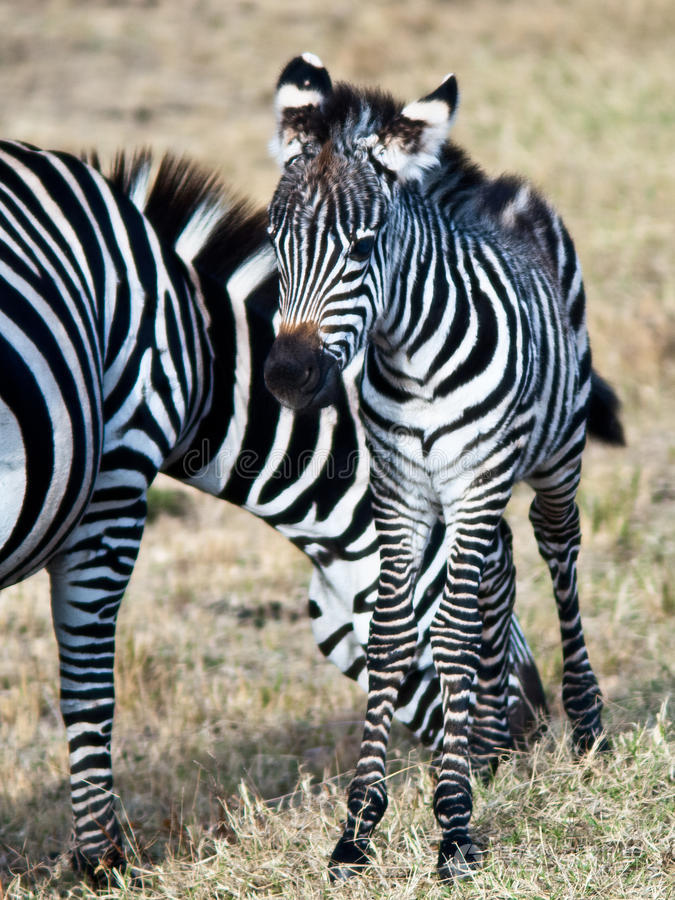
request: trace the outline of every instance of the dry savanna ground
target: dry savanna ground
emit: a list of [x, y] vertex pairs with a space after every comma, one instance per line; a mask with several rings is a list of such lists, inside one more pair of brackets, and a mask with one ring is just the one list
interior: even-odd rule
[[[234, 185], [264, 203], [277, 177], [267, 154], [274, 80], [287, 58], [307, 49], [320, 54], [335, 76], [380, 84], [409, 100], [432, 90], [448, 70], [457, 72], [463, 99], [454, 134], [490, 171], [515, 170], [527, 174], [557, 203], [575, 237], [585, 269], [596, 366], [620, 391], [629, 446], [624, 450], [590, 447], [580, 500], [585, 538], [580, 579], [590, 653], [604, 691], [613, 750], [604, 758], [571, 763], [560, 715], [560, 651], [549, 581], [528, 530], [526, 492], [518, 491], [512, 505], [519, 579], [518, 609], [538, 661], [554, 713], [552, 733], [532, 754], [507, 761], [489, 788], [476, 787], [474, 830], [488, 850], [486, 865], [459, 889], [439, 887], [434, 878], [435, 842], [428, 757], [397, 730], [393, 744], [392, 802], [376, 840], [378, 856], [366, 879], [340, 889], [329, 888], [324, 867], [344, 813], [344, 790], [355, 755], [364, 697], [319, 656], [304, 611], [309, 568], [301, 555], [263, 525], [237, 510], [161, 481], [153, 494], [153, 519], [120, 617], [114, 759], [125, 831], [147, 877], [133, 889], [123, 878], [109, 888], [109, 897], [354, 897], [579, 898], [671, 898], [675, 892], [673, 742], [667, 699], [673, 691], [675, 575], [675, 216], [675, 7], [670, 0], [541, 0], [336, 2], [318, 7], [307, 0], [188, 0], [105, 2], [65, 0], [0, 0], [0, 129], [2, 136], [65, 149], [97, 147], [108, 157], [120, 146], [150, 145], [189, 153], [221, 171]], [[39, 576], [0, 597], [0, 897], [87, 896], [58, 855], [66, 845], [69, 824], [66, 745], [58, 710], [57, 672], [45, 577]]]

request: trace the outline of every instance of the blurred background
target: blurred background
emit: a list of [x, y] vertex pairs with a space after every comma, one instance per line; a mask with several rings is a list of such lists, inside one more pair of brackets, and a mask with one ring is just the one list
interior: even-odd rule
[[[309, 49], [320, 56], [335, 79], [378, 85], [409, 101], [432, 91], [449, 70], [458, 76], [462, 100], [453, 135], [489, 172], [515, 171], [530, 177], [558, 207], [574, 237], [584, 269], [595, 367], [616, 387], [622, 399], [628, 449], [589, 448], [580, 500], [584, 532], [581, 572], [582, 606], [592, 661], [608, 701], [610, 728], [651, 721], [674, 684], [675, 536], [675, 4], [670, 0], [474, 0], [375, 0], [318, 4], [312, 0], [114, 0], [0, 0], [0, 137], [77, 152], [96, 148], [109, 161], [117, 149], [143, 145], [190, 155], [219, 172], [237, 191], [265, 204], [278, 176], [266, 149], [273, 130], [273, 96], [276, 77], [288, 58]], [[317, 777], [352, 765], [364, 696], [319, 657], [305, 615], [309, 566], [297, 551], [246, 515], [160, 479], [148, 532], [120, 621], [115, 767], [131, 818], [171, 831], [173, 819], [158, 825], [157, 808], [175, 803], [177, 784], [201, 823], [242, 777], [268, 798], [292, 789], [301, 767]], [[4, 848], [62, 849], [68, 822], [65, 744], [58, 714], [56, 658], [43, 575], [0, 597], [0, 824], [0, 863]], [[529, 496], [519, 490], [512, 505], [521, 615], [556, 715], [560, 713], [560, 642], [549, 582], [525, 520]]]

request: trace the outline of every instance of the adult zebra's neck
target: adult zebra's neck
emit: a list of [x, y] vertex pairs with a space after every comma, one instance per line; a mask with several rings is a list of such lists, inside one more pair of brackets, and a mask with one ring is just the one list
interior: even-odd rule
[[176, 280], [185, 286], [184, 306], [191, 308], [200, 331], [200, 351], [193, 359], [205, 401], [194, 424], [163, 466], [165, 471], [182, 480], [202, 479], [198, 485], [211, 493], [220, 493], [227, 476], [227, 459], [236, 458], [236, 438], [244, 427], [246, 416], [238, 411], [247, 403], [251, 366], [250, 362], [246, 302], [265, 281], [268, 295], [276, 302], [276, 285], [270, 286], [275, 270], [265, 226], [265, 213], [232, 196], [214, 173], [204, 169], [189, 160], [166, 155], [156, 165], [147, 150], [131, 155], [119, 154], [108, 177], [111, 184], [127, 196], [149, 222], [159, 240], [161, 250], [181, 271], [176, 270]]
[[277, 277], [273, 254], [265, 234], [259, 246], [250, 253], [232, 255], [230, 271], [216, 276], [201, 269], [195, 271], [200, 297], [209, 318], [208, 334], [212, 356], [210, 368], [212, 382], [211, 403], [189, 445], [171, 467], [169, 473], [213, 495], [222, 495], [235, 472], [245, 441], [249, 420], [249, 405], [252, 392], [260, 392], [261, 386], [253, 386], [261, 362], [256, 358], [260, 346], [267, 351], [273, 340], [272, 319], [278, 303]]

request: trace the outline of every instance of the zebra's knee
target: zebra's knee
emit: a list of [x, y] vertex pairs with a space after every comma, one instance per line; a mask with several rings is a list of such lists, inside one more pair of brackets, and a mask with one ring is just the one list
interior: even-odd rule
[[395, 622], [381, 622], [375, 613], [371, 623], [366, 655], [369, 674], [391, 674], [401, 678], [406, 674], [413, 661], [417, 644], [417, 626], [415, 621]]
[[430, 626], [429, 633], [434, 663], [439, 676], [453, 679], [456, 689], [460, 691], [469, 690], [478, 671], [480, 661], [482, 642], [482, 630], [479, 618], [478, 622], [470, 627], [467, 623], [462, 631], [449, 628], [447, 623], [437, 623], [435, 619]]
[[394, 642], [369, 642], [367, 650], [367, 662], [368, 672], [370, 676], [394, 677], [402, 680], [407, 673], [414, 659], [414, 649]]
[[557, 533], [575, 531], [579, 530], [579, 510], [574, 496], [561, 499], [552, 500], [536, 492], [529, 509], [529, 518], [536, 535], [545, 535], [551, 532]]

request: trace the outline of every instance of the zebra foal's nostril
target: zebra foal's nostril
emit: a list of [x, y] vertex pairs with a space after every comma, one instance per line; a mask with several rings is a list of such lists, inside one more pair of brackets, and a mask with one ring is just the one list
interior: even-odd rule
[[322, 378], [321, 351], [314, 344], [309, 343], [300, 336], [285, 334], [278, 337], [271, 349], [265, 364], [264, 375], [267, 387], [282, 403], [297, 408], [306, 404], [319, 387]]
[[316, 355], [314, 350], [309, 350], [282, 338], [276, 341], [272, 347], [265, 365], [265, 378], [270, 388], [282, 382], [285, 386], [305, 390], [311, 390], [318, 378], [318, 363], [312, 358]]
[[299, 386], [303, 389], [309, 391], [314, 390], [318, 383], [320, 374], [318, 362], [310, 361], [305, 364], [303, 378]]

